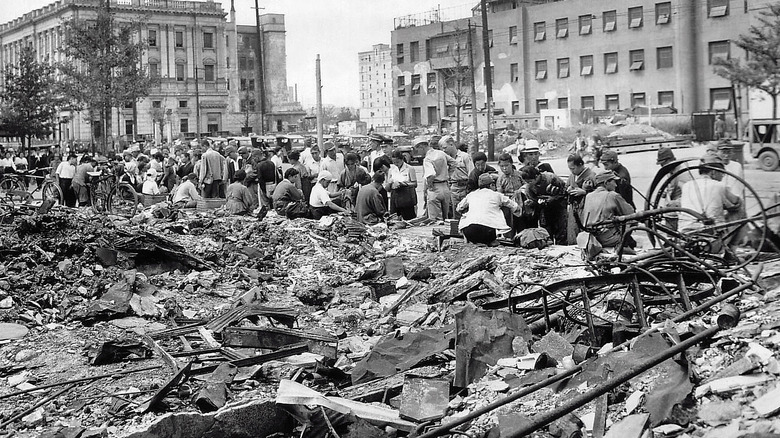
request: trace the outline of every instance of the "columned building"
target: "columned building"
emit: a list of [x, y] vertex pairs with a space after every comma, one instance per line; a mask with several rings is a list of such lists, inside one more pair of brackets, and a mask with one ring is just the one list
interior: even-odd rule
[[[220, 3], [209, 0], [109, 0], [109, 8], [118, 22], [141, 21], [143, 25], [138, 38], [148, 44], [140, 65], [151, 75], [159, 78], [159, 84], [151, 89], [149, 96], [131, 105], [113, 110], [110, 136], [115, 139], [152, 138], [163, 140], [195, 137], [199, 135], [229, 135], [244, 132], [261, 132], [259, 76], [265, 77], [266, 132], [284, 131], [295, 126], [304, 113], [296, 102], [292, 102], [287, 91], [284, 17], [277, 14], [261, 15], [263, 50], [256, 45], [257, 26], [236, 26], [234, 6], [231, 0], [230, 22]], [[106, 0], [58, 0], [45, 7], [32, 11], [10, 22], [0, 25], [0, 68], [18, 61], [21, 47], [32, 45], [41, 61], [54, 63], [64, 61], [64, 22], [72, 18], [89, 20], [96, 18], [98, 6]], [[84, 111], [60, 114], [60, 139], [87, 142], [101, 136], [101, 131]], [[246, 95], [252, 90], [256, 95]]]

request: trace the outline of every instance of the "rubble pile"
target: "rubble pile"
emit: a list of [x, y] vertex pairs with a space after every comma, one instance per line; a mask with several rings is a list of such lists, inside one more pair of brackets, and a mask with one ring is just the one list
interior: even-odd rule
[[[0, 397], [0, 427], [16, 436], [130, 436], [134, 437], [299, 436], [379, 437], [464, 435], [473, 437], [538, 436], [773, 436], [780, 433], [778, 384], [780, 340], [780, 276], [776, 263], [765, 266], [758, 287], [745, 273], [706, 273], [718, 282], [692, 281], [683, 291], [670, 291], [676, 281], [657, 272], [648, 278], [630, 266], [586, 264], [576, 246], [531, 249], [503, 246], [492, 248], [449, 242], [445, 249], [437, 238], [378, 225], [368, 227], [347, 216], [288, 220], [271, 213], [263, 219], [224, 216], [212, 211], [149, 215], [128, 219], [55, 209], [46, 214], [19, 216], [0, 225]], [[637, 300], [638, 287], [653, 293]], [[736, 308], [722, 300], [737, 298]], [[626, 372], [648, 366], [630, 377]]]

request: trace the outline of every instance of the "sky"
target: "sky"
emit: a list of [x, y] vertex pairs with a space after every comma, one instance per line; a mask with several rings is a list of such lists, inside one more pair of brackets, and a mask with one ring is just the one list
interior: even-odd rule
[[[459, 17], [479, 1], [461, 0], [258, 0], [262, 13], [280, 13], [285, 15], [286, 29], [288, 86], [298, 85], [298, 97], [305, 109], [316, 104], [316, 55], [320, 55], [321, 60], [323, 105], [359, 107], [359, 86], [358, 53], [370, 50], [374, 44], [390, 43], [390, 35], [393, 28], [394, 18], [414, 14], [421, 14], [440, 8], [444, 20], [455, 14]], [[33, 10], [53, 2], [53, 0], [27, 0], [23, 2], [0, 0], [0, 23], [5, 23]], [[255, 24], [254, 13], [254, 0], [235, 0], [238, 24]], [[227, 13], [230, 8], [230, 0], [214, 0], [221, 3]]]

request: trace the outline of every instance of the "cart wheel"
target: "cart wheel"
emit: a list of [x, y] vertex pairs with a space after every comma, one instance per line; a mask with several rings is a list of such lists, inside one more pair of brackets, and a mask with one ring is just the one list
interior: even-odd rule
[[63, 193], [61, 189], [55, 182], [51, 181], [47, 181], [43, 184], [42, 191], [42, 200], [50, 200], [54, 201], [55, 205], [63, 205], [64, 201], [64, 197]]
[[138, 195], [131, 185], [124, 183], [120, 183], [108, 194], [108, 212], [112, 214], [130, 217], [135, 213], [139, 200]]

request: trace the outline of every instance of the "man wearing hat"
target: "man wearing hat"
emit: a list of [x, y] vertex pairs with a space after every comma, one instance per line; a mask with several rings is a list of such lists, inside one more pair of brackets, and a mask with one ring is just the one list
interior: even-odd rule
[[[634, 208], [626, 202], [616, 190], [620, 178], [612, 170], [595, 175], [596, 190], [586, 195], [583, 211], [584, 225], [589, 229], [596, 224], [608, 221], [615, 217], [634, 213]], [[620, 226], [613, 224], [605, 224], [592, 229], [591, 233], [603, 247], [616, 247], [623, 239]], [[623, 241], [623, 247], [632, 248], [637, 244], [630, 236], [626, 236], [626, 241]]]
[[373, 173], [377, 170], [373, 168], [373, 164], [377, 158], [386, 154], [382, 147], [386, 144], [392, 145], [392, 139], [386, 137], [380, 134], [376, 133], [369, 134], [369, 146], [371, 150], [368, 156], [368, 166], [369, 174], [373, 176]]
[[[744, 170], [742, 166], [738, 161], [732, 160], [733, 145], [729, 140], [725, 139], [717, 142], [717, 155], [722, 161], [725, 170], [741, 179], [744, 179]], [[731, 175], [724, 174], [723, 182], [732, 194], [744, 199], [744, 185]]]
[[[664, 203], [660, 207], [680, 207], [680, 200], [683, 184], [693, 179], [693, 175], [689, 171], [685, 171], [671, 178], [667, 184], [664, 195]], [[663, 169], [667, 166], [677, 161], [672, 149], [665, 147], [660, 147], [657, 153], [657, 164], [663, 168], [658, 171], [665, 171], [668, 175], [672, 175], [687, 168], [687, 164], [682, 162], [670, 167], [669, 169]], [[672, 229], [676, 230], [678, 226], [678, 212], [670, 212], [664, 214], [664, 218], [666, 225]]]
[[539, 142], [534, 139], [526, 139], [525, 145], [521, 152], [518, 153], [518, 158], [522, 167], [528, 165], [535, 167], [542, 172], [547, 172], [554, 173], [550, 163], [540, 163], [540, 153]]
[[336, 203], [341, 199], [341, 194], [329, 193], [327, 188], [334, 180], [334, 176], [328, 170], [321, 170], [317, 177], [317, 182], [313, 187], [310, 195], [309, 202], [312, 209], [312, 213], [313, 219], [319, 219], [323, 216], [339, 212], [345, 212], [348, 211]]
[[250, 147], [246, 146], [240, 146], [237, 150], [238, 157], [236, 160], [238, 169], [242, 169], [247, 170], [247, 166], [249, 161], [250, 153]]
[[225, 158], [227, 175], [226, 179], [229, 185], [236, 181], [235, 174], [240, 168], [238, 162], [238, 154], [234, 145], [228, 145], [225, 149]]
[[468, 242], [492, 245], [494, 244], [498, 234], [503, 234], [510, 231], [510, 227], [507, 223], [502, 208], [507, 208], [514, 214], [522, 213], [520, 206], [512, 199], [495, 191], [495, 182], [491, 174], [483, 173], [478, 178], [478, 189], [470, 193], [456, 206], [456, 210], [462, 214], [458, 227]]
[[613, 172], [619, 179], [616, 191], [621, 195], [626, 202], [634, 208], [636, 207], [633, 201], [633, 188], [631, 184], [631, 177], [628, 171], [618, 160], [618, 154], [613, 150], [607, 149], [602, 152], [600, 160], [604, 166], [605, 170]]
[[[742, 206], [742, 200], [730, 192], [722, 182], [724, 174], [717, 169], [725, 169], [722, 160], [717, 156], [706, 154], [701, 158], [701, 167], [699, 167], [699, 176], [695, 179], [687, 182], [683, 185], [680, 202], [682, 208], [692, 210], [701, 214], [717, 223], [725, 223], [727, 211], [736, 211]], [[706, 226], [690, 214], [681, 211], [679, 218], [679, 229], [682, 231], [699, 229]]]
[[449, 166], [454, 163], [454, 159], [441, 150], [442, 138], [438, 136], [433, 136], [429, 141], [429, 146], [423, 161], [424, 179], [426, 183], [426, 207], [429, 220], [442, 221], [447, 218], [451, 207], [451, 194], [448, 183], [449, 179]]

